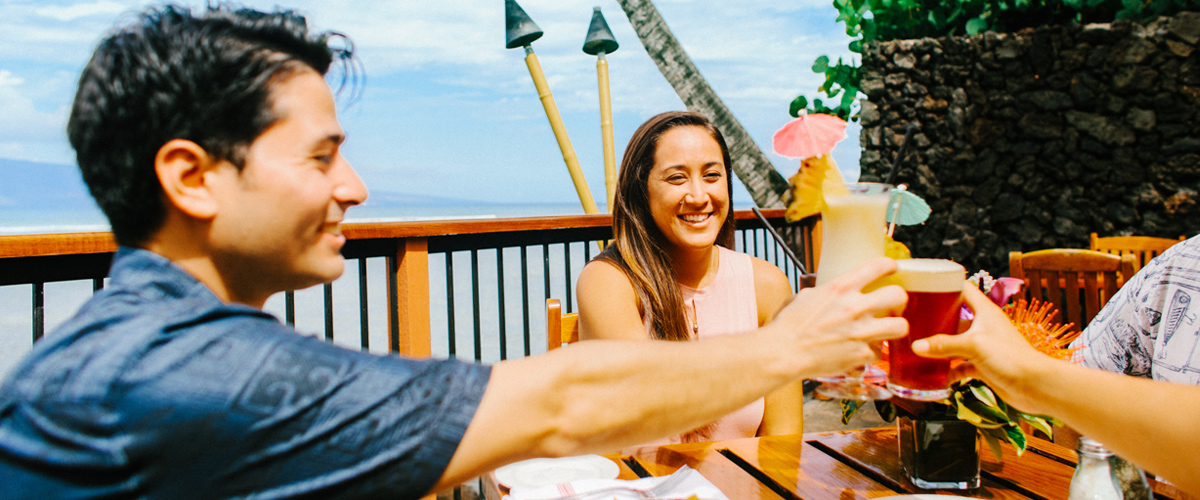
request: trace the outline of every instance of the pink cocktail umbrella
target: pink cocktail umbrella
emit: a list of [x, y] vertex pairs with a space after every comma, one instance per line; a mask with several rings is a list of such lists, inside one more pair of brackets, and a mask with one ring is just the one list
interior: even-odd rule
[[836, 143], [848, 137], [845, 132], [846, 122], [836, 116], [825, 114], [804, 114], [785, 125], [773, 135], [773, 148], [776, 153], [786, 157], [803, 159], [815, 157], [829, 153]]

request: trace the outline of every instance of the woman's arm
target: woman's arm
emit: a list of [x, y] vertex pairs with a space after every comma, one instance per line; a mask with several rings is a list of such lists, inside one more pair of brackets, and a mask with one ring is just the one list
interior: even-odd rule
[[638, 308], [638, 300], [632, 285], [624, 273], [610, 263], [602, 261], [592, 261], [585, 266], [577, 280], [576, 291], [579, 308], [579, 330], [580, 340], [600, 339], [631, 340], [644, 340], [648, 339]]
[[[759, 436], [796, 434], [803, 432], [803, 381], [796, 381], [766, 395], [763, 421], [757, 433]], [[783, 272], [776, 266], [756, 257], [751, 257], [753, 265], [755, 296], [760, 326], [768, 324], [792, 295], [791, 286]]]

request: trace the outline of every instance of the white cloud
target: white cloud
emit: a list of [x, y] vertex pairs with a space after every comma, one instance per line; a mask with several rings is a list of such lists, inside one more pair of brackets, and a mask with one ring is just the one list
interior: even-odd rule
[[124, 4], [111, 1], [97, 1], [99, 2], [80, 3], [62, 6], [43, 6], [34, 11], [39, 15], [61, 21], [71, 21], [82, 18], [98, 16], [108, 17], [123, 12], [129, 8], [128, 3]]
[[[335, 30], [349, 35], [361, 51], [370, 72], [391, 72], [428, 64], [492, 64], [500, 62], [504, 53], [493, 49], [503, 46], [503, 4], [492, 0], [461, 0], [452, 2], [321, 2], [301, 3], [298, 9], [308, 15], [314, 28], [320, 30]], [[486, 26], [497, 26], [496, 30], [487, 30]]]
[[139, 7], [143, 3], [130, 0], [119, 4], [109, 1], [104, 3], [110, 11], [80, 17], [72, 17], [71, 12], [84, 12], [78, 5], [93, 5], [49, 0], [33, 4], [3, 5], [4, 15], [0, 17], [0, 64], [9, 61], [25, 61], [31, 64], [69, 64], [80, 67], [85, 62], [95, 41], [111, 28], [116, 18], [116, 13]]
[[27, 86], [22, 78], [17, 77], [7, 70], [0, 70], [0, 116], [5, 117], [0, 122], [0, 156], [11, 158], [45, 161], [60, 161], [64, 157], [60, 154], [46, 154], [49, 149], [60, 153], [66, 144], [65, 127], [68, 112], [65, 104], [54, 111], [47, 112], [37, 109], [32, 98], [23, 93]]
[[8, 70], [0, 70], [0, 87], [7, 86], [16, 86], [22, 84], [25, 80], [12, 74], [12, 72]]
[[[0, 133], [18, 135], [25, 135], [39, 131], [52, 126], [60, 132], [59, 125], [65, 125], [65, 107], [53, 112], [43, 112], [36, 109], [32, 99], [22, 94], [20, 90], [23, 86], [9, 83], [0, 85], [0, 116], [4, 116], [5, 120], [0, 120]], [[20, 79], [11, 78], [19, 83]]]
[[[12, 142], [0, 142], [0, 157], [5, 158], [12, 158], [19, 159], [25, 157], [25, 150], [20, 143]], [[9, 203], [0, 203], [1, 206]]]

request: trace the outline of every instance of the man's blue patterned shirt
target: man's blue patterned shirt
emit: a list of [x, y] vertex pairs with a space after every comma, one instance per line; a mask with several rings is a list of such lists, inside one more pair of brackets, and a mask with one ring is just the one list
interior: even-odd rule
[[163, 257], [144, 250], [120, 248], [115, 256], [108, 286], [87, 302], [75, 316], [42, 340], [0, 386], [0, 499], [114, 498], [418, 498], [428, 492], [443, 473], [477, 407], [491, 371], [488, 367], [451, 361], [413, 360], [348, 350], [299, 334], [262, 310], [222, 302], [203, 285]]

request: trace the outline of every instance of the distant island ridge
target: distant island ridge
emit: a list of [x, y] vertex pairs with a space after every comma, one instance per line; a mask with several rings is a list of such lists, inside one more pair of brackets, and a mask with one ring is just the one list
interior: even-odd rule
[[[107, 220], [91, 198], [76, 166], [0, 158], [0, 219], [0, 234], [29, 234], [108, 231]], [[346, 220], [350, 222], [411, 221], [583, 214], [579, 202], [501, 202], [451, 198], [372, 189], [368, 200], [362, 205], [348, 210]]]

